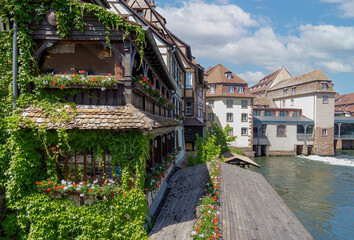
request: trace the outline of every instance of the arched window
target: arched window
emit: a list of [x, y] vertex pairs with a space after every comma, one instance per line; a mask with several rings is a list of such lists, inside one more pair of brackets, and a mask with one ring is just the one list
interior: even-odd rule
[[284, 125], [278, 125], [277, 128], [277, 137], [285, 137], [286, 135], [286, 126]]

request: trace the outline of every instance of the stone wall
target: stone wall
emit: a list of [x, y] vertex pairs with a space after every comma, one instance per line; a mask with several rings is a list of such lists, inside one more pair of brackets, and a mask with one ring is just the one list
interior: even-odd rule
[[326, 128], [327, 130], [327, 135], [322, 135], [322, 130], [325, 128], [320, 128], [318, 127], [314, 129], [314, 148], [313, 150], [315, 155], [326, 155], [333, 156], [334, 154], [334, 127], [330, 128]]
[[267, 156], [296, 156], [296, 152], [294, 151], [267, 151]]

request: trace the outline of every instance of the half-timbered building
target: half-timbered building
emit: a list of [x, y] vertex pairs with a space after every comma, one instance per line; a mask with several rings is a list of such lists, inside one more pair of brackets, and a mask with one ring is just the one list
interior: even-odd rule
[[[109, 45], [107, 45], [105, 27], [92, 15], [84, 15], [84, 31], [79, 31], [72, 27], [69, 38], [63, 39], [57, 34], [55, 12], [49, 11], [46, 18], [34, 32], [33, 37], [37, 45], [35, 57], [43, 75], [43, 86], [34, 86], [44, 88], [49, 92], [54, 93], [58, 91], [67, 92], [65, 101], [77, 104], [75, 110], [66, 110], [73, 116], [69, 121], [51, 122], [41, 108], [30, 106], [22, 111], [21, 115], [29, 119], [37, 125], [46, 124], [49, 130], [64, 127], [69, 130], [73, 129], [114, 131], [118, 134], [123, 134], [127, 131], [135, 129], [152, 136], [150, 144], [150, 157], [147, 161], [147, 171], [160, 162], [177, 147], [180, 151], [175, 160], [179, 162], [185, 155], [183, 139], [184, 133], [181, 119], [175, 118], [176, 114], [182, 115], [182, 86], [185, 69], [178, 51], [138, 13], [134, 10], [124, 1], [95, 1], [108, 10], [124, 17], [130, 24], [139, 25], [144, 30], [146, 43], [142, 53], [133, 36], [124, 39], [124, 32], [117, 30], [111, 32]], [[112, 175], [112, 172], [117, 171], [117, 166], [112, 166], [112, 157], [107, 151], [102, 159], [97, 159], [88, 151], [67, 153], [64, 160], [65, 170], [65, 180], [71, 179], [76, 182], [78, 174], [83, 175], [85, 180], [100, 174]], [[148, 200], [152, 215], [158, 206], [158, 201], [152, 201], [156, 198], [161, 199], [161, 192], [148, 193]], [[78, 80], [78, 83], [58, 86], [56, 78], [70, 82]], [[68, 175], [68, 168], [74, 168], [71, 172], [73, 176]], [[105, 83], [103, 87], [96, 84], [96, 82]], [[54, 80], [46, 85], [48, 78]], [[165, 187], [163, 183], [161, 189]]]

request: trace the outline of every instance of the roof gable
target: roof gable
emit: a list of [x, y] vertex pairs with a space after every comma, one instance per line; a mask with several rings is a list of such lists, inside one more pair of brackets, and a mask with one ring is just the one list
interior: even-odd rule
[[[221, 64], [218, 64], [212, 68], [207, 72], [207, 76], [205, 80], [209, 83], [231, 83], [244, 84], [248, 84], [246, 81], [241, 78]], [[230, 79], [227, 78], [225, 74], [225, 73], [229, 73], [227, 72], [231, 73], [232, 78]]]
[[270, 90], [274, 90], [282, 88], [311, 82], [316, 81], [332, 81], [320, 70], [317, 70], [307, 73], [294, 77], [287, 79], [281, 81], [270, 89]]

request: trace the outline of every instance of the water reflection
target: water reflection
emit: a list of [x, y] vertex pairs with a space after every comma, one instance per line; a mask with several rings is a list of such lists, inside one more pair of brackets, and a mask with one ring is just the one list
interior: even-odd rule
[[[313, 161], [309, 159], [296, 157], [260, 157], [254, 159], [262, 168], [252, 168], [252, 170], [262, 173], [269, 182], [315, 239], [353, 239], [354, 233], [354, 201], [353, 197], [354, 183], [354, 167], [330, 165], [319, 161]], [[354, 152], [346, 152], [343, 154], [336, 156], [336, 158], [345, 158], [354, 161]]]

